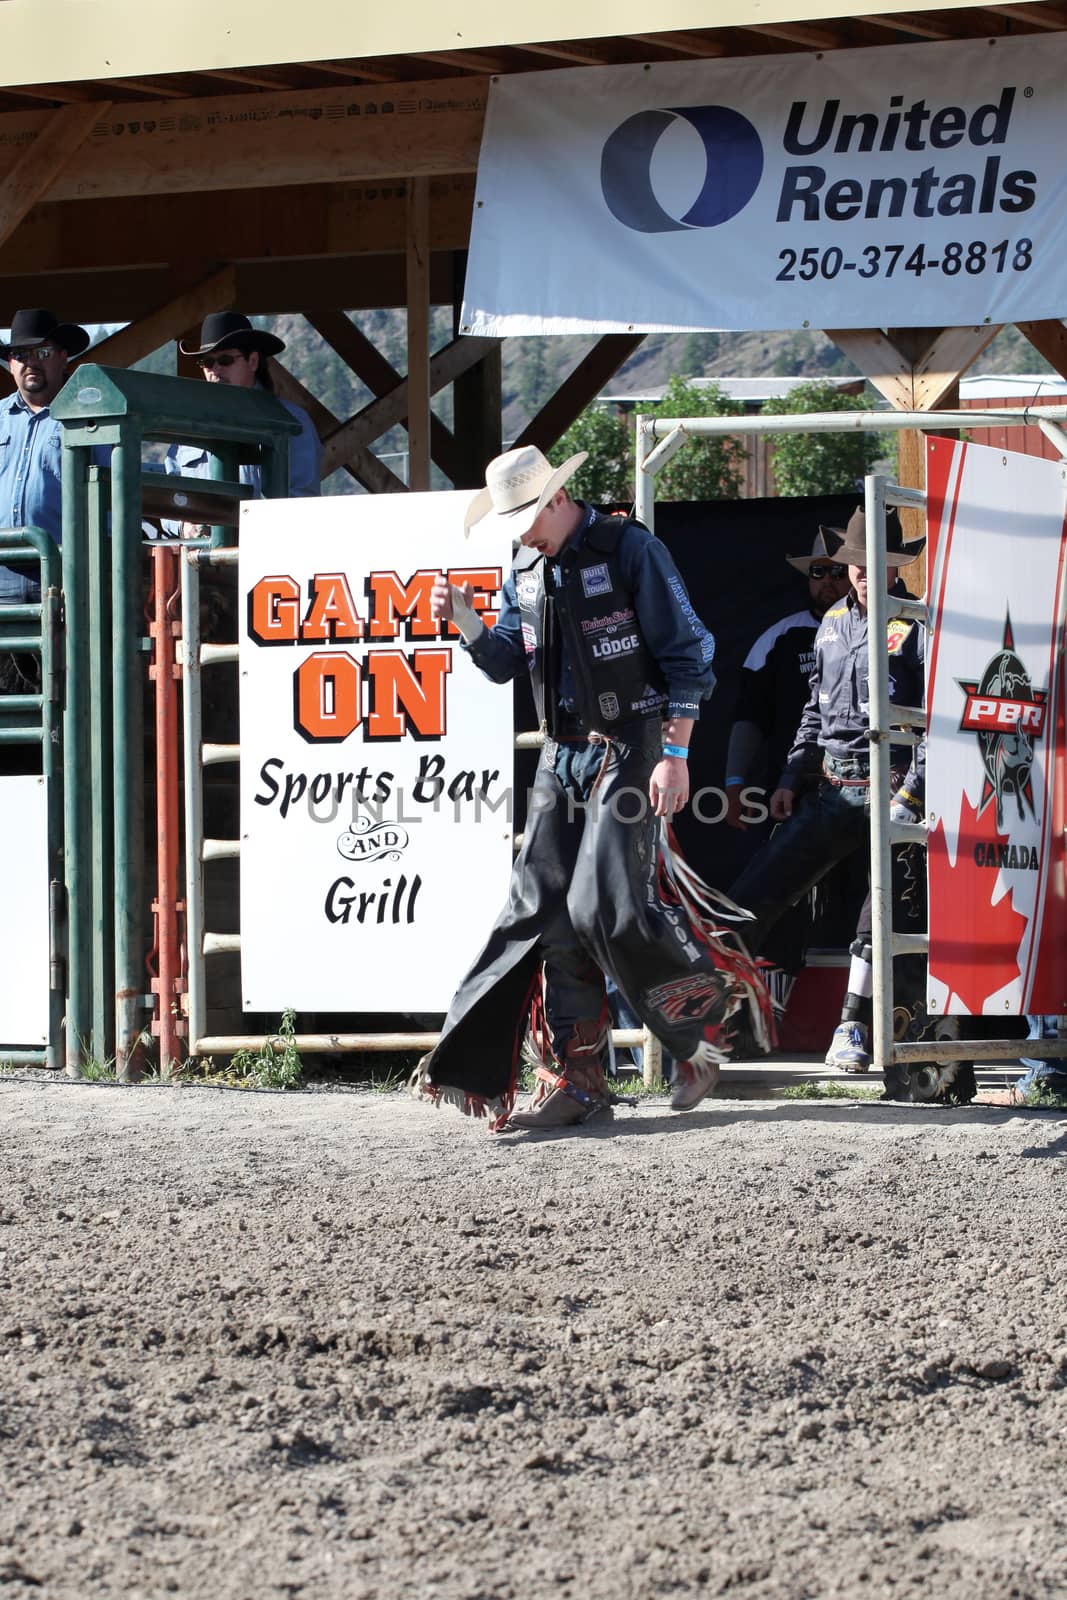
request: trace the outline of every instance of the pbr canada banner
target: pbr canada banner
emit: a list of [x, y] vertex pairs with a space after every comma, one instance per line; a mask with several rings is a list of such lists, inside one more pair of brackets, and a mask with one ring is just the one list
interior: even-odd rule
[[1059, 316], [1063, 311], [1062, 266], [1067, 238], [1067, 96], [1067, 38], [1046, 35], [773, 57], [505, 75], [491, 82], [479, 169], [461, 331], [474, 335], [986, 324]]
[[928, 858], [930, 910], [929, 1009], [938, 1014], [1062, 1013], [1067, 1009], [1067, 916], [1064, 837], [1067, 754], [1064, 725], [1067, 471], [1063, 464], [939, 438], [927, 440], [928, 591], [934, 628], [928, 666]]
[[510, 543], [476, 528], [465, 538], [462, 519], [470, 494], [436, 493], [249, 503], [243, 506], [240, 537], [241, 891], [242, 992], [245, 1009], [396, 1012], [443, 1011], [504, 901], [512, 857], [513, 712], [511, 691], [489, 683], [465, 656], [455, 629], [430, 615], [430, 588], [439, 571], [473, 586], [476, 606], [491, 626], [511, 556]]

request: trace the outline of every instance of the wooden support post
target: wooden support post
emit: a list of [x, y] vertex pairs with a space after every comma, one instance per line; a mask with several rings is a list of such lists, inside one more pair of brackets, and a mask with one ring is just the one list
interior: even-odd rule
[[195, 328], [194, 339], [199, 336], [199, 324], [208, 313], [231, 308], [236, 301], [236, 271], [231, 265], [206, 278], [153, 312], [113, 334], [92, 349], [91, 358], [95, 363], [117, 367], [130, 367], [171, 340], [183, 338], [191, 326]]
[[[405, 380], [344, 312], [332, 311], [305, 311], [306, 319], [379, 400], [401, 389], [407, 394]], [[455, 484], [462, 455], [462, 446], [441, 420], [430, 411], [429, 431], [431, 460]], [[395, 420], [407, 427], [406, 413]], [[436, 358], [430, 365], [432, 373], [438, 363]], [[441, 386], [431, 382], [431, 393]]]
[[987, 324], [976, 326], [947, 327], [936, 332], [916, 359], [914, 367], [914, 409], [922, 410], [959, 405], [959, 378], [968, 370], [1001, 330], [1002, 325]]
[[[323, 477], [348, 460], [352, 444], [369, 444], [390, 428], [403, 420], [408, 414], [408, 381], [402, 379], [386, 394], [371, 402], [326, 440], [324, 448]], [[479, 360], [496, 341], [482, 338], [461, 338], [453, 341], [435, 354], [429, 364], [429, 385], [431, 395], [450, 384]]]
[[101, 117], [107, 114], [109, 102], [95, 102], [67, 105], [51, 113], [0, 184], [0, 246], [6, 241], [33, 206], [44, 196]]
[[[482, 488], [486, 465], [502, 452], [502, 355], [503, 343], [501, 339], [487, 352], [486, 356], [466, 373], [457, 378], [453, 386], [453, 411], [454, 431], [459, 457], [458, 473], [454, 480], [455, 488]], [[469, 255], [465, 249], [452, 252], [453, 296], [453, 338], [458, 337], [461, 329], [463, 295]]]
[[[1000, 332], [1000, 325], [986, 324], [972, 327], [826, 330], [828, 336], [858, 365], [868, 380], [888, 399], [896, 410], [925, 411], [959, 404], [959, 379]], [[903, 486], [925, 489], [925, 454], [921, 432], [908, 429], [897, 433], [898, 462], [896, 479]], [[915, 509], [902, 509], [901, 520], [906, 540], [920, 537], [925, 530], [925, 517]], [[909, 573], [915, 584], [925, 587], [925, 555]]]
[[428, 239], [429, 187], [426, 178], [409, 179], [407, 211], [407, 302], [408, 436], [409, 448], [408, 487], [415, 491], [428, 491], [430, 487], [430, 393], [429, 370], [430, 346], [429, 249]]
[[454, 488], [480, 488], [484, 485], [486, 464], [502, 452], [502, 340], [466, 373], [457, 378], [453, 387], [454, 405], [454, 431], [459, 455], [459, 467], [454, 482]]

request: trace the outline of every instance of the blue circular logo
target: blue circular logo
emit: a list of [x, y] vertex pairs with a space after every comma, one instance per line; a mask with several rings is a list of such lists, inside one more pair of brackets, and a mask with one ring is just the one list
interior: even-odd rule
[[[763, 172], [763, 148], [755, 127], [740, 112], [721, 106], [689, 106], [641, 111], [626, 119], [605, 141], [601, 161], [601, 184], [605, 202], [616, 219], [636, 232], [655, 233], [717, 226], [738, 214], [754, 195]], [[679, 219], [664, 209], [654, 193], [651, 172], [653, 154], [663, 134], [680, 118], [696, 132], [705, 148], [706, 168], [702, 189], [689, 209]]]

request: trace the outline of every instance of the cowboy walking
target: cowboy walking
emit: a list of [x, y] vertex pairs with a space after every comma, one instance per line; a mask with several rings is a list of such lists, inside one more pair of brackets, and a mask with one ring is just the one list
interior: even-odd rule
[[[544, 742], [507, 904], [452, 1003], [440, 1042], [416, 1072], [416, 1093], [457, 1102], [473, 1114], [504, 1113], [506, 1128], [553, 1128], [580, 1122], [609, 1106], [604, 1069], [607, 1029], [605, 972], [678, 1061], [671, 1104], [678, 1111], [693, 1106], [713, 1089], [728, 1048], [727, 1019], [747, 997], [763, 993], [750, 965], [690, 915], [661, 840], [662, 831], [689, 798], [688, 744], [702, 701], [712, 693], [714, 641], [696, 615], [667, 548], [636, 522], [600, 515], [563, 487], [587, 458], [580, 452], [555, 470], [539, 450], [525, 446], [494, 459], [467, 513], [466, 526], [494, 518], [520, 545], [490, 631], [470, 605], [471, 594], [439, 579], [431, 595], [434, 615], [454, 621], [476, 666], [497, 683], [529, 671]], [[531, 1002], [539, 1015], [546, 1059], [531, 1109], [512, 1113], [519, 1045]]]

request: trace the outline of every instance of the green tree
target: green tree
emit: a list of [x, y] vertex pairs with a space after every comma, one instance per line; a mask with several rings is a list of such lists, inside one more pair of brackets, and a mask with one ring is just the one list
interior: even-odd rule
[[[726, 436], [707, 438], [695, 438], [686, 443], [656, 477], [656, 499], [663, 501], [691, 501], [735, 498], [739, 496], [742, 482], [741, 471], [747, 453], [738, 439]], [[695, 385], [675, 375], [670, 381], [662, 401], [643, 407], [644, 415], [663, 419], [708, 416], [744, 415], [744, 405], [730, 397], [715, 383]]]
[[625, 419], [602, 405], [594, 403], [575, 420], [548, 454], [553, 465], [560, 465], [574, 453], [588, 451], [589, 458], [568, 485], [568, 489], [577, 496], [597, 506], [630, 504], [633, 500], [632, 431]]
[[[772, 435], [774, 476], [778, 492], [784, 496], [803, 496], [850, 492], [887, 452], [886, 435], [877, 432], [851, 433], [793, 433]], [[865, 411], [871, 408], [867, 396], [843, 393], [837, 386], [824, 381], [814, 381], [796, 386], [789, 395], [765, 404], [764, 414], [796, 414], [841, 411]]]
[[523, 342], [529, 348], [524, 351], [524, 358], [520, 372], [518, 388], [518, 398], [524, 409], [528, 420], [534, 416], [552, 391], [552, 381], [546, 365], [544, 341], [541, 337], [532, 337]]
[[720, 336], [716, 333], [697, 333], [686, 336], [682, 349], [680, 364], [683, 370], [691, 376], [698, 376], [703, 374], [707, 366], [715, 360], [719, 352]]

